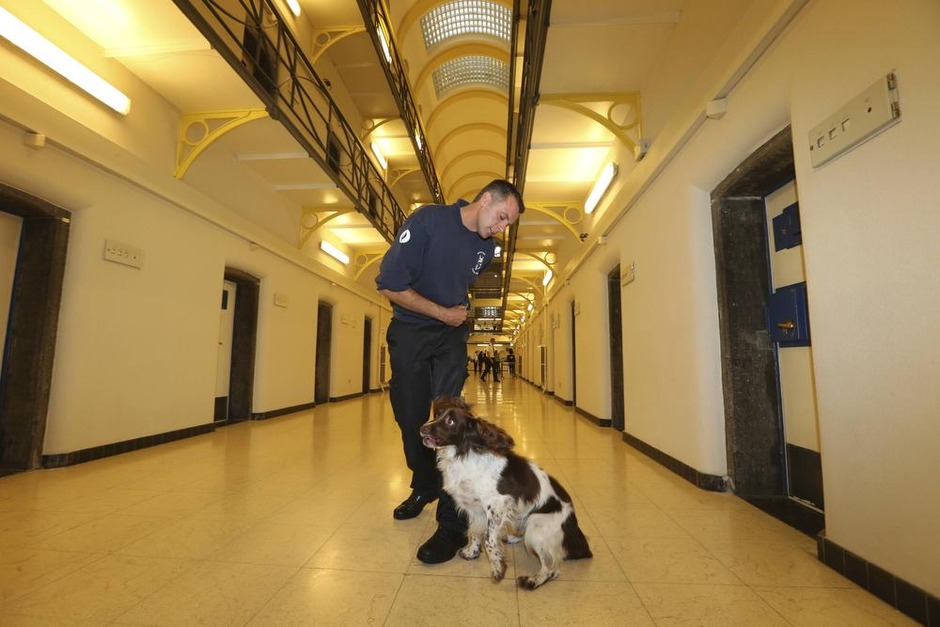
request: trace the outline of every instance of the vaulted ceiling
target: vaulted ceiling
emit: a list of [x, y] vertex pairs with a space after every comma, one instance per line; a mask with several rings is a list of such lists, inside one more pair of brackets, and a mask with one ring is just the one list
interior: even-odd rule
[[[310, 100], [345, 121], [324, 123], [353, 161], [364, 154], [371, 164], [356, 164], [318, 144], [316, 116], [307, 113], [312, 139], [301, 116], [283, 113], [238, 120], [237, 132], [226, 133], [210, 146], [189, 146], [193, 164], [202, 150], [233, 154], [233, 176], [253, 176], [298, 209], [297, 246], [326, 238], [349, 255], [349, 278], [371, 286], [390, 234], [378, 227], [386, 203], [406, 214], [421, 203], [469, 199], [492, 178], [516, 178], [528, 209], [504, 241], [509, 262], [494, 268], [509, 275], [485, 277], [482, 285], [496, 290], [477, 298], [479, 330], [488, 337], [498, 330], [507, 341], [531, 305], [538, 307], [554, 283], [542, 284], [549, 268], [558, 282], [592, 239], [595, 216], [586, 214], [585, 203], [598, 177], [610, 162], [618, 165], [614, 185], [628, 177], [704, 64], [721, 49], [726, 35], [754, 0], [546, 0], [514, 5], [507, 0], [296, 0], [297, 16], [287, 0], [44, 0], [46, 4], [170, 102], [198, 132], [225, 123], [219, 113], [272, 110], [254, 68], [281, 54], [281, 40], [288, 31], [314, 73], [288, 85], [284, 58], [266, 87], [283, 108], [287, 92], [310, 86]], [[519, 114], [530, 106], [523, 173], [517, 171], [513, 142], [521, 127]], [[337, 174], [345, 168], [381, 182], [364, 195], [355, 183], [337, 185]], [[547, 23], [544, 45], [527, 49], [526, 34]], [[616, 211], [609, 192], [599, 203], [597, 213]], [[206, 185], [206, 192], [224, 200], [224, 185]], [[532, 100], [525, 97], [524, 82], [537, 79]], [[434, 24], [446, 36], [438, 41], [433, 39]], [[270, 43], [258, 43], [258, 24]], [[225, 55], [225, 48], [240, 49], [240, 55]], [[207, 37], [206, 23], [219, 38]], [[185, 168], [176, 175], [187, 181]]]

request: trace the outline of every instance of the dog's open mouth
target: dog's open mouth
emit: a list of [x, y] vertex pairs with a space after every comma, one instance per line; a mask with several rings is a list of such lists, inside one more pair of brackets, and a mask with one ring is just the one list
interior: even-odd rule
[[429, 448], [438, 448], [439, 445], [436, 439], [429, 435], [424, 435], [422, 439], [423, 445]]

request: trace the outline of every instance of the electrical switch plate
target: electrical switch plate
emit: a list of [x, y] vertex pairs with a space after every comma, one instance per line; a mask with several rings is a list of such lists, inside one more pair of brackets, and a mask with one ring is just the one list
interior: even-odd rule
[[812, 167], [818, 167], [862, 143], [900, 121], [901, 114], [898, 97], [896, 74], [890, 73], [878, 80], [832, 115], [808, 132], [808, 137]]
[[631, 262], [631, 264], [623, 269], [620, 282], [622, 287], [627, 285], [631, 283], [635, 280], [635, 262]]
[[287, 294], [281, 293], [274, 293], [274, 305], [278, 307], [287, 308], [289, 304], [289, 298]]
[[141, 268], [143, 261], [143, 251], [128, 245], [111, 240], [105, 240], [104, 259], [136, 268]]

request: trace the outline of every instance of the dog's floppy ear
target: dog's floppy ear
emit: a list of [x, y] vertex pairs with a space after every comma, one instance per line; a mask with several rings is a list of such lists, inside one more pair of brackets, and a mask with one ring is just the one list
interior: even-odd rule
[[461, 398], [455, 397], [441, 396], [434, 399], [432, 406], [432, 414], [436, 420], [437, 418], [449, 409], [454, 408], [469, 412], [470, 406]]
[[483, 419], [476, 418], [474, 422], [481, 442], [481, 449], [503, 454], [508, 452], [514, 447], [514, 440], [507, 432], [500, 427]]

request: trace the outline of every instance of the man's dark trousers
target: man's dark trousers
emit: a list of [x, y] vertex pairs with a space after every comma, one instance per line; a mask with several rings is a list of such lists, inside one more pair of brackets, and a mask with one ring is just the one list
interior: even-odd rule
[[419, 428], [429, 419], [432, 400], [440, 396], [460, 397], [467, 374], [466, 362], [469, 325], [465, 323], [459, 327], [411, 324], [392, 319], [386, 336], [391, 364], [390, 398], [393, 411], [402, 433], [403, 446], [407, 464], [413, 473], [411, 488], [419, 493], [438, 494], [439, 500], [436, 516], [439, 526], [464, 533], [467, 528], [466, 522], [457, 512], [452, 498], [442, 488], [442, 478], [436, 466], [435, 452], [422, 444]]

